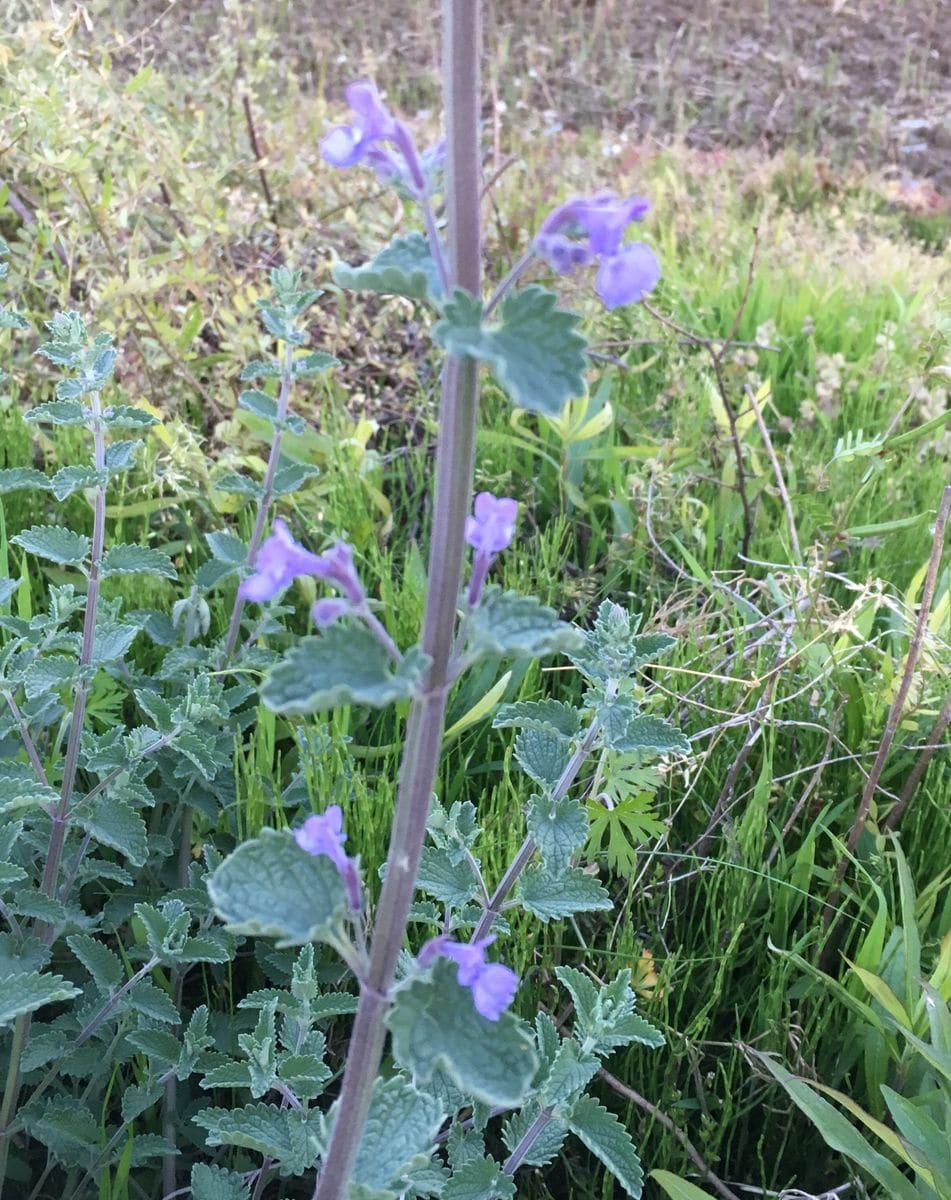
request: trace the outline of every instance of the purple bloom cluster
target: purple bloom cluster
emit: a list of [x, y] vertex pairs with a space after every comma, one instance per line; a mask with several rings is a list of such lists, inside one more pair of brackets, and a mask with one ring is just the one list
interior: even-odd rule
[[490, 565], [497, 553], [508, 547], [513, 539], [519, 503], [511, 498], [498, 498], [486, 491], [475, 496], [474, 513], [466, 518], [465, 539], [475, 552], [468, 596], [469, 607], [475, 607], [480, 597]]
[[624, 235], [630, 223], [642, 220], [649, 209], [649, 203], [638, 196], [621, 201], [614, 192], [604, 192], [590, 197], [574, 197], [557, 208], [547, 217], [533, 243], [534, 249], [559, 274], [570, 274], [579, 268], [597, 262], [596, 290], [608, 309], [639, 301], [654, 288], [660, 277], [660, 265], [654, 253], [644, 242], [622, 243]]
[[382, 100], [376, 87], [371, 81], [357, 81], [346, 87], [346, 97], [357, 119], [351, 123], [334, 127], [321, 141], [321, 152], [324, 160], [337, 168], [346, 168], [365, 162], [374, 168], [382, 181], [399, 183], [416, 198], [427, 195], [431, 189], [431, 183], [441, 167], [445, 149], [443, 140], [421, 156], [407, 126], [393, 115]]
[[310, 854], [327, 856], [333, 862], [346, 887], [350, 909], [358, 912], [362, 906], [362, 895], [359, 874], [356, 860], [347, 856], [342, 846], [348, 836], [343, 830], [343, 814], [339, 805], [330, 805], [323, 814], [309, 816], [301, 827], [294, 832], [294, 838], [300, 848]]
[[495, 941], [494, 934], [468, 944], [456, 942], [447, 935], [442, 935], [427, 942], [422, 948], [416, 961], [423, 969], [439, 957], [447, 958], [457, 963], [457, 980], [460, 985], [470, 989], [475, 1007], [482, 1016], [491, 1021], [497, 1021], [512, 1002], [519, 983], [517, 974], [504, 964], [486, 962], [485, 949]]
[[239, 593], [244, 599], [259, 602], [270, 600], [287, 587], [297, 576], [308, 575], [315, 576], [336, 587], [343, 593], [343, 599], [329, 598], [315, 603], [312, 614], [317, 624], [323, 626], [348, 613], [362, 613], [365, 607], [366, 595], [355, 566], [352, 546], [339, 540], [324, 555], [313, 554], [294, 540], [285, 522], [278, 517], [274, 522], [272, 535], [262, 543], [256, 560], [254, 573], [241, 582]]

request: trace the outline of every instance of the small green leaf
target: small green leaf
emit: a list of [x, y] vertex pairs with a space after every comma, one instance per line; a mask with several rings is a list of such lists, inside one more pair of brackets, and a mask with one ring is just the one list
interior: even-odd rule
[[89, 419], [89, 413], [80, 403], [71, 401], [54, 401], [31, 408], [24, 415], [24, 420], [32, 423], [62, 425], [85, 425]]
[[461, 908], [476, 896], [477, 886], [472, 870], [465, 860], [454, 862], [447, 850], [426, 846], [423, 851], [417, 882], [419, 889], [451, 908]]
[[574, 707], [564, 702], [552, 699], [547, 699], [540, 701], [518, 702], [502, 706], [493, 718], [493, 728], [539, 728], [550, 729], [568, 738], [574, 737], [580, 731], [580, 714]]
[[248, 547], [241, 539], [225, 531], [213, 531], [205, 535], [206, 541], [215, 560], [234, 566], [244, 565], [247, 559]]
[[702, 1190], [695, 1185], [667, 1171], [656, 1169], [649, 1172], [649, 1178], [655, 1181], [663, 1190], [669, 1200], [711, 1200], [710, 1194]]
[[674, 754], [685, 755], [690, 753], [690, 742], [679, 730], [662, 718], [649, 715], [638, 715], [631, 720], [622, 736], [616, 736], [612, 743], [614, 749], [623, 752], [648, 752], [658, 754]]
[[116, 954], [101, 941], [88, 935], [76, 934], [65, 939], [72, 952], [90, 974], [99, 990], [107, 996], [117, 987], [125, 976], [121, 961]]
[[514, 755], [520, 766], [533, 780], [547, 791], [552, 791], [564, 772], [572, 756], [572, 745], [567, 739], [549, 729], [533, 727], [521, 730], [515, 741]]
[[500, 1164], [490, 1157], [481, 1157], [469, 1161], [453, 1172], [441, 1195], [441, 1200], [511, 1200], [515, 1195], [515, 1185], [512, 1177], [502, 1174]]
[[429, 660], [418, 649], [410, 650], [397, 665], [367, 628], [347, 622], [332, 626], [322, 634], [301, 639], [268, 674], [260, 692], [264, 703], [273, 711], [285, 714], [309, 714], [345, 704], [365, 704], [378, 707], [413, 696]]
[[244, 843], [223, 861], [208, 881], [208, 890], [217, 914], [232, 932], [279, 938], [278, 946], [298, 945], [323, 938], [336, 922], [346, 906], [345, 888], [334, 866], [326, 856], [310, 855], [298, 846], [290, 832], [265, 829], [256, 839]]
[[310, 377], [323, 373], [333, 367], [339, 365], [340, 360], [334, 356], [323, 352], [312, 352], [294, 360], [293, 365], [294, 375], [298, 377]]
[[633, 1143], [628, 1132], [617, 1118], [592, 1097], [582, 1096], [573, 1105], [568, 1116], [569, 1128], [614, 1176], [627, 1194], [636, 1200], [641, 1196], [643, 1184], [643, 1172]]
[[250, 1200], [250, 1184], [245, 1182], [240, 1175], [220, 1167], [198, 1163], [193, 1166], [190, 1179], [192, 1200]]
[[386, 1021], [392, 1033], [394, 1057], [424, 1084], [440, 1069], [469, 1097], [491, 1105], [508, 1107], [520, 1104], [538, 1067], [533, 1040], [524, 1023], [507, 1011], [495, 1022], [487, 1020], [476, 1011], [470, 991], [457, 983], [455, 965], [439, 959], [429, 973], [400, 988]]
[[473, 357], [486, 361], [515, 405], [551, 417], [559, 417], [567, 401], [586, 392], [587, 340], [578, 330], [579, 314], [556, 309], [557, 298], [554, 293], [535, 284], [510, 294], [503, 302], [497, 316], [484, 323], [482, 302], [457, 288], [443, 310], [443, 317], [434, 328], [434, 338], [452, 355]]
[[91, 545], [88, 537], [65, 528], [57, 526], [33, 526], [10, 539], [12, 543], [19, 545], [26, 551], [64, 566], [81, 566], [89, 556]]
[[318, 1110], [282, 1110], [273, 1105], [259, 1102], [235, 1110], [208, 1108], [195, 1114], [191, 1119], [207, 1130], [207, 1144], [211, 1147], [221, 1145], [238, 1146], [272, 1158], [278, 1163], [282, 1177], [302, 1175], [312, 1167], [323, 1147], [323, 1114]]
[[655, 1049], [665, 1044], [663, 1034], [635, 1012], [636, 997], [630, 985], [632, 973], [627, 969], [620, 971], [610, 983], [597, 988], [584, 973], [572, 967], [557, 967], [556, 977], [570, 992], [575, 1006], [574, 1035], [592, 1046], [595, 1053], [602, 1054], [635, 1042]]
[[47, 1100], [41, 1112], [25, 1108], [19, 1116], [28, 1133], [47, 1148], [54, 1159], [67, 1168], [84, 1168], [90, 1166], [100, 1152], [100, 1129], [92, 1113], [77, 1097], [60, 1096]]
[[596, 1057], [583, 1051], [575, 1039], [567, 1038], [562, 1041], [560, 1048], [543, 1080], [536, 1086], [546, 1105], [556, 1105], [565, 1103], [574, 1095], [587, 1086], [599, 1069], [600, 1063]]
[[566, 796], [556, 802], [537, 795], [531, 797], [526, 810], [526, 818], [529, 835], [536, 844], [549, 874], [556, 874], [564, 870], [570, 858], [586, 841], [588, 834], [588, 816], [583, 804], [575, 798]]
[[139, 626], [108, 621], [97, 623], [93, 649], [93, 664], [112, 665], [126, 654], [139, 631]]
[[272, 486], [272, 490], [276, 496], [283, 496], [291, 494], [299, 490], [306, 483], [320, 475], [319, 469], [309, 465], [286, 461], [279, 466], [275, 474]]
[[106, 470], [109, 474], [125, 472], [132, 469], [136, 462], [139, 451], [144, 447], [144, 442], [140, 440], [124, 440], [114, 442], [106, 448], [105, 463]]
[[442, 290], [438, 272], [426, 238], [417, 232], [406, 236], [398, 236], [369, 263], [358, 267], [339, 262], [332, 267], [332, 277], [339, 286], [351, 290], [400, 295], [416, 300], [429, 302], [438, 305]]
[[[549, 1165], [560, 1153], [568, 1132], [568, 1125], [560, 1118], [553, 1118], [544, 1128], [522, 1160], [522, 1165], [541, 1167]], [[534, 1102], [517, 1113], [509, 1117], [503, 1126], [502, 1135], [503, 1143], [510, 1152], [514, 1150], [540, 1113], [541, 1104]]]
[[395, 1188], [401, 1175], [418, 1155], [429, 1157], [435, 1145], [437, 1133], [447, 1113], [433, 1096], [417, 1091], [408, 1080], [397, 1076], [386, 1080], [378, 1079], [374, 1086], [373, 1095], [351, 1179], [372, 1189]]
[[50, 479], [42, 472], [31, 468], [17, 467], [0, 470], [0, 495], [13, 491], [25, 489], [32, 490], [50, 490]]
[[143, 429], [152, 427], [160, 423], [159, 419], [144, 409], [135, 406], [125, 405], [118, 405], [105, 408], [102, 415], [103, 423], [108, 427], [114, 429]]
[[524, 657], [537, 658], [557, 653], [572, 654], [583, 642], [583, 634], [573, 626], [560, 620], [552, 609], [542, 605], [536, 599], [511, 592], [503, 592], [496, 585], [485, 589], [481, 603], [472, 615], [470, 625], [470, 654], [473, 659], [488, 657]]
[[571, 916], [579, 912], [592, 911], [606, 911], [613, 907], [611, 898], [596, 878], [575, 867], [559, 874], [552, 874], [539, 865], [527, 869], [523, 874], [517, 901], [534, 915], [544, 922]]
[[88, 466], [66, 466], [57, 471], [49, 481], [49, 487], [56, 499], [61, 501], [66, 499], [77, 491], [100, 486], [105, 477], [92, 467]]
[[132, 544], [115, 544], [104, 555], [101, 566], [102, 576], [126, 574], [150, 574], [173, 580], [177, 578], [177, 572], [168, 555], [160, 551]]
[[11, 812], [22, 808], [41, 807], [45, 809], [56, 803], [59, 797], [57, 792], [47, 785], [41, 784], [33, 778], [25, 778], [0, 776], [0, 813]]
[[42, 974], [36, 970], [5, 976], [0, 982], [0, 1026], [7, 1025], [21, 1015], [33, 1012], [47, 1004], [62, 1002], [81, 994], [81, 990], [57, 975]]

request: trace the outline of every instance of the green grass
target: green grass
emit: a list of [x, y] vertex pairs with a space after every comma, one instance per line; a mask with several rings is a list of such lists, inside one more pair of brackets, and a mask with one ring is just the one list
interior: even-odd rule
[[[615, 417], [603, 434], [569, 444], [542, 421], [519, 422], [491, 383], [486, 388], [477, 483], [523, 500], [519, 542], [499, 566], [499, 579], [583, 622], [608, 594], [679, 638], [673, 657], [644, 680], [651, 703], [695, 738], [693, 758], [666, 773], [656, 804], [669, 829], [662, 845], [641, 847], [635, 876], [605, 879], [619, 903], [615, 914], [545, 928], [517, 919], [505, 954], [530, 980], [519, 1001], [560, 1007], [550, 969], [563, 961], [606, 975], [651, 951], [660, 979], [644, 1010], [669, 1033], [670, 1052], [619, 1054], [609, 1069], [678, 1123], [720, 1177], [768, 1188], [821, 1188], [849, 1177], [746, 1049], [774, 1052], [871, 1105], [853, 1021], [788, 953], [813, 961], [821, 947], [823, 907], [904, 660], [950, 447], [942, 430], [877, 459], [834, 460], [840, 437], [908, 432], [932, 414], [946, 385], [949, 325], [939, 301], [943, 265], [881, 205], [875, 186], [844, 187], [831, 205], [787, 162], [727, 158], [714, 168], [684, 149], [644, 156], [636, 176], [595, 160], [596, 138], [582, 133], [575, 145], [534, 142], [496, 190], [507, 223], [490, 229], [489, 256], [496, 276], [551, 202], [555, 161], [564, 180], [644, 189], [655, 204], [644, 235], [660, 250], [665, 278], [653, 302], [661, 313], [709, 338], [725, 337], [744, 298], [755, 225], [760, 245], [736, 338], [771, 345], [731, 352], [723, 362], [729, 397], [743, 425], [743, 463], [754, 520], [746, 560], [733, 445], [718, 415], [709, 356], [636, 309], [603, 315], [581, 287], [574, 296], [617, 365], [598, 366], [590, 391]], [[201, 533], [231, 522], [246, 534], [253, 514], [233, 511], [208, 485], [219, 465], [260, 461], [260, 432], [234, 416], [237, 370], [264, 345], [252, 311], [275, 243], [224, 75], [183, 100], [172, 68], [132, 77], [73, 50], [60, 65], [42, 41], [24, 50], [0, 96], [7, 111], [19, 87], [36, 117], [15, 148], [17, 174], [36, 201], [34, 225], [0, 204], [0, 233], [12, 244], [12, 295], [36, 326], [58, 306], [80, 306], [94, 328], [117, 332], [123, 389], [167, 418], [135, 487], [114, 506], [115, 537], [152, 540], [176, 555], [185, 585], [205, 554]], [[290, 514], [299, 532], [316, 545], [341, 532], [353, 539], [391, 632], [407, 644], [421, 616], [434, 417], [434, 366], [408, 305], [365, 306], [330, 289], [320, 306], [313, 342], [345, 359], [337, 379], [300, 397], [321, 436], [295, 448], [323, 470]], [[372, 880], [385, 855], [405, 712], [340, 712], [293, 726], [260, 708], [235, 756], [235, 805], [217, 820], [198, 814], [198, 835], [226, 850], [232, 841], [298, 817], [281, 795], [299, 765], [315, 807], [339, 802]], [[393, 229], [392, 210], [370, 208], [371, 183], [329, 175], [315, 163], [324, 104], [283, 94], [267, 100], [272, 183], [280, 197], [281, 252], [326, 285], [329, 246], [356, 256]], [[527, 784], [511, 760], [511, 737], [483, 720], [450, 742], [438, 776], [439, 798], [476, 802], [487, 834], [481, 856], [489, 880], [497, 878], [519, 843]], [[933, 892], [918, 914], [927, 960], [951, 916], [944, 852], [951, 829], [951, 777], [937, 755], [902, 824], [902, 843], [920, 894]], [[923, 664], [881, 785], [897, 794], [949, 685], [948, 567], [943, 568]], [[65, 440], [36, 443], [17, 411], [49, 394], [49, 376], [18, 338], [0, 411], [0, 467], [59, 460], [71, 451]], [[894, 885], [874, 825], [861, 841], [841, 899], [849, 955], [860, 949], [876, 915], [876, 884], [895, 908]], [[525, 1196], [611, 1196], [580, 1150], [550, 1175], [525, 1182]], [[646, 1164], [684, 1173], [693, 1169], [678, 1139], [635, 1107], [627, 1111]], [[771, 383], [765, 417], [788, 488], [803, 559], [798, 564], [770, 459], [743, 391]], [[504, 698], [579, 695], [570, 669], [514, 668]], [[1, 498], [6, 534], [48, 517], [47, 501], [14, 493]], [[705, 854], [692, 853], [750, 732], [757, 733]], [[489, 670], [466, 677], [449, 702], [452, 725], [497, 682]], [[169, 608], [177, 592], [113, 582], [108, 591], [139, 607]], [[217, 1008], [229, 1012], [255, 980], [246, 963]], [[231, 594], [212, 599], [215, 628], [227, 624]], [[70, 525], [89, 522], [81, 497], [67, 508]], [[368, 452], [357, 422], [378, 421]], [[811, 793], [787, 834], [781, 834], [809, 784]], [[832, 363], [839, 385], [817, 396]], [[59, 238], [73, 267], [67, 271], [52, 248]], [[774, 674], [770, 712], [756, 711]], [[57, 574], [30, 577], [34, 595]], [[249, 69], [264, 78], [263, 54]]]

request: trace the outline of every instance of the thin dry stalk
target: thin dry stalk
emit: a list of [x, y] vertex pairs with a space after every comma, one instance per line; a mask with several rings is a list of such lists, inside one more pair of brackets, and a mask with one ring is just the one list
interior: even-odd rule
[[803, 565], [802, 553], [790, 498], [767, 425], [753, 388], [747, 384], [746, 394], [755, 417], [772, 467], [786, 516], [791, 545], [797, 564]]
[[716, 1176], [687, 1136], [674, 1122], [670, 1117], [634, 1090], [601, 1067], [598, 1074], [616, 1093], [645, 1111], [676, 1138], [707, 1183], [725, 1200], [739, 1200], [738, 1196], [721, 1180]]
[[896, 828], [911, 800], [931, 759], [941, 743], [942, 737], [951, 720], [951, 694], [950, 692], [927, 740], [922, 748], [897, 802], [888, 815], [883, 827], [886, 832], [891, 832]]

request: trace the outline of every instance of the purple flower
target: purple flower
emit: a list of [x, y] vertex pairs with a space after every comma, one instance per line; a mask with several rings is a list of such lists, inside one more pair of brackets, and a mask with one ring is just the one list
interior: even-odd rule
[[643, 219], [649, 208], [647, 200], [635, 196], [623, 201], [611, 192], [604, 192], [591, 197], [574, 197], [557, 208], [547, 217], [533, 243], [535, 251], [559, 274], [567, 274], [594, 261], [599, 261], [596, 290], [608, 309], [641, 300], [655, 286], [660, 277], [660, 266], [653, 251], [643, 242], [623, 244], [622, 240], [629, 224]]
[[341, 541], [336, 542], [326, 554], [316, 555], [308, 551], [293, 539], [286, 524], [280, 517], [274, 521], [272, 535], [262, 543], [256, 560], [254, 573], [243, 581], [239, 589], [240, 596], [247, 600], [263, 602], [271, 599], [290, 585], [294, 578], [303, 575], [315, 576], [337, 587], [352, 605], [359, 609], [365, 604], [366, 595], [354, 564], [352, 547]]
[[327, 162], [336, 167], [345, 168], [355, 165], [364, 159], [368, 153], [379, 141], [392, 138], [395, 131], [396, 121], [382, 100], [374, 84], [369, 81], [360, 81], [349, 84], [345, 93], [348, 102], [358, 118], [353, 124], [335, 127], [321, 141], [321, 154]]
[[475, 551], [468, 600], [472, 608], [478, 603], [489, 567], [495, 555], [510, 545], [513, 538], [518, 508], [517, 501], [511, 498], [498, 498], [486, 491], [475, 496], [474, 515], [467, 517], [465, 527], [465, 539]]
[[320, 574], [322, 569], [322, 559], [308, 551], [293, 539], [285, 522], [279, 518], [274, 521], [272, 534], [261, 546], [254, 564], [255, 572], [243, 581], [239, 588], [239, 594], [243, 599], [260, 602], [269, 600], [288, 587], [296, 576], [310, 574]]
[[436, 173], [444, 156], [444, 145], [440, 143], [425, 155], [421, 157], [407, 125], [393, 116], [371, 81], [358, 81], [346, 87], [346, 97], [357, 118], [355, 122], [333, 128], [321, 141], [321, 152], [325, 161], [338, 168], [347, 168], [364, 161], [375, 169], [379, 178], [385, 182], [395, 182], [417, 198], [428, 193], [432, 176]]
[[330, 805], [323, 814], [308, 817], [301, 828], [294, 831], [294, 838], [300, 848], [311, 855], [323, 855], [331, 859], [346, 886], [350, 908], [358, 912], [362, 906], [362, 894], [356, 860], [348, 857], [342, 847], [348, 836], [343, 830], [343, 814], [339, 805]]
[[468, 944], [455, 942], [445, 934], [428, 941], [422, 948], [417, 960], [420, 967], [426, 967], [438, 957], [449, 958], [457, 964], [457, 982], [471, 990], [475, 1007], [482, 1016], [491, 1021], [497, 1021], [512, 1002], [519, 983], [516, 973], [502, 964], [486, 962], [485, 949], [495, 941], [494, 934]]
[[336, 597], [326, 597], [315, 602], [311, 610], [311, 616], [318, 628], [325, 628], [339, 619], [353, 613], [353, 608], [349, 601]]
[[354, 564], [354, 553], [351, 545], [338, 540], [325, 554], [320, 556], [321, 567], [313, 573], [337, 587], [353, 605], [359, 608], [363, 606], [366, 598], [365, 592]]

